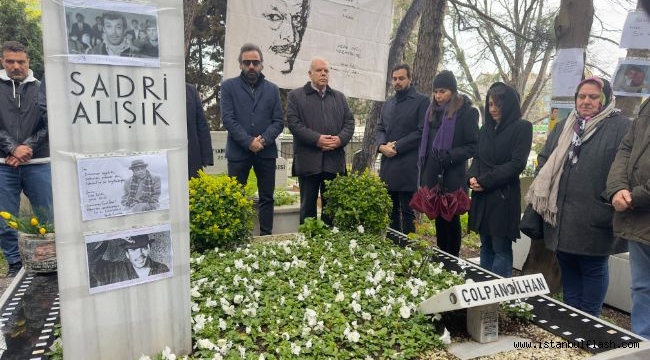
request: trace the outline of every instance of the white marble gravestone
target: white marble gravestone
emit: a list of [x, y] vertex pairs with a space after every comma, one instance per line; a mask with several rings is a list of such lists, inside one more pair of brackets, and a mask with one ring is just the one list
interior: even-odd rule
[[[142, 354], [155, 355], [168, 345], [175, 354], [188, 354], [191, 350], [188, 192], [187, 183], [187, 151], [183, 38], [183, 1], [177, 0], [133, 1], [83, 0], [41, 0], [54, 200], [63, 347], [66, 360], [97, 360], [138, 359]], [[82, 220], [79, 159], [115, 157], [132, 166], [140, 154], [163, 154], [156, 175], [160, 176], [169, 195], [168, 208]], [[152, 260], [159, 251], [157, 259], [165, 259], [169, 272], [150, 281], [128, 283], [111, 290], [93, 294], [89, 292], [91, 266], [85, 240], [105, 234], [119, 234], [105, 237], [108, 243], [121, 236], [154, 233], [148, 229], [166, 228], [167, 247], [151, 246]], [[117, 56], [82, 54], [73, 55], [67, 48], [67, 33], [76, 13], [85, 15], [86, 22], [93, 23], [95, 17], [111, 11], [124, 15], [129, 26], [132, 19], [152, 20], [158, 25], [159, 43], [159, 57], [131, 57], [125, 52]], [[111, 181], [125, 180], [130, 170], [118, 167], [112, 169]]]

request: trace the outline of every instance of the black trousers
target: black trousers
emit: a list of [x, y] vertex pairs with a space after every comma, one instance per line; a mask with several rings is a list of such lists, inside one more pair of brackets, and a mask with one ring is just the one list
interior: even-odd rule
[[276, 158], [264, 158], [256, 156], [252, 156], [247, 159], [240, 161], [228, 161], [228, 176], [235, 176], [240, 183], [246, 184], [251, 168], [253, 168], [257, 181], [259, 200], [259, 209], [258, 209], [260, 229], [260, 235], [268, 235], [272, 234], [273, 224], [274, 200], [273, 196], [275, 187]]
[[[303, 224], [305, 219], [310, 217], [317, 218], [317, 200], [320, 192], [321, 198], [321, 204], [324, 209], [326, 202], [322, 195], [326, 189], [325, 180], [333, 180], [337, 174], [324, 172], [318, 174], [302, 176], [299, 176], [300, 200], [300, 224]], [[324, 214], [321, 214], [321, 220], [327, 225], [332, 226], [332, 219]]]
[[414, 233], [415, 231], [415, 214], [414, 210], [410, 208], [409, 203], [415, 192], [395, 191], [389, 191], [393, 206], [391, 216], [391, 223], [390, 227], [405, 234]]
[[460, 222], [460, 215], [456, 215], [449, 222], [440, 217], [436, 218], [435, 221], [436, 234], [438, 247], [442, 250], [454, 256], [458, 257], [460, 249], [462, 233]]

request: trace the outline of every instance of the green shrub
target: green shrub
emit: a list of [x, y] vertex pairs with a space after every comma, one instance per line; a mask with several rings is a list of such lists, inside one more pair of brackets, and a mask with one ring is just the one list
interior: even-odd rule
[[252, 234], [254, 210], [252, 198], [248, 197], [244, 188], [234, 177], [228, 177], [227, 175], [211, 176], [200, 171], [199, 176], [190, 180], [189, 184], [190, 234], [192, 249], [199, 252], [216, 247], [230, 247], [238, 245], [248, 240]]
[[376, 234], [381, 234], [385, 232], [390, 222], [390, 215], [392, 207], [392, 202], [385, 185], [379, 177], [366, 170], [362, 173], [354, 172], [347, 176], [338, 176], [334, 180], [326, 182], [327, 186], [323, 196], [327, 202], [323, 212], [332, 218], [333, 225], [344, 231], [357, 231], [359, 226], [363, 226], [364, 231]]
[[274, 194], [274, 206], [292, 205], [293, 204], [297, 203], [299, 199], [299, 195], [296, 194], [292, 194], [285, 190], [277, 189], [275, 189]]
[[300, 225], [298, 230], [308, 238], [314, 238], [320, 236], [324, 236], [330, 233], [329, 227], [320, 219], [310, 217], [305, 219], [303, 224]]

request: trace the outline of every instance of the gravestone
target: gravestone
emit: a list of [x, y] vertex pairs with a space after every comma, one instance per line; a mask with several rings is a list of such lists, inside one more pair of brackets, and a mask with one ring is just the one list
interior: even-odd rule
[[443, 291], [419, 304], [419, 311], [424, 314], [438, 313], [455, 310], [467, 309], [467, 321], [468, 331], [474, 340], [482, 343], [498, 340], [498, 323], [495, 323], [498, 313], [498, 303], [506, 301], [530, 297], [550, 293], [544, 277], [540, 274], [522, 276], [478, 282], [468, 282], [462, 285], [457, 285]]
[[[179, 0], [131, 1], [41, 0], [51, 155], [63, 348], [66, 360], [96, 360], [137, 359], [143, 354], [157, 354], [168, 345], [175, 354], [187, 354], [191, 351], [189, 237], [186, 115], [183, 42], [183, 2]], [[93, 52], [78, 54], [68, 48], [67, 36], [77, 13], [87, 18], [105, 17], [104, 23], [138, 20], [156, 24], [159, 37], [157, 54], [146, 56], [131, 48], [97, 46]], [[140, 268], [128, 254], [136, 250], [148, 253]], [[123, 263], [125, 271], [99, 271], [103, 267], [114, 270]], [[122, 52], [110, 54], [116, 48]]]
[[208, 174], [228, 174], [227, 164], [227, 160], [225, 156], [227, 136], [227, 131], [212, 131], [210, 132], [213, 151], [214, 165], [212, 166], [207, 166], [204, 171]]

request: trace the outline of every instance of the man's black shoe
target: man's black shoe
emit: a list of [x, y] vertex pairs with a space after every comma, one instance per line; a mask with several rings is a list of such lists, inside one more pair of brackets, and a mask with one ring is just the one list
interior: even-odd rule
[[13, 264], [9, 264], [9, 267], [7, 272], [6, 277], [14, 277], [18, 274], [22, 267], [22, 262], [19, 261], [19, 262]]

